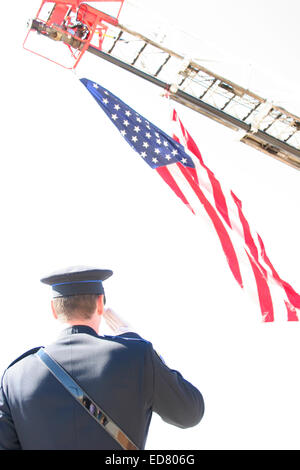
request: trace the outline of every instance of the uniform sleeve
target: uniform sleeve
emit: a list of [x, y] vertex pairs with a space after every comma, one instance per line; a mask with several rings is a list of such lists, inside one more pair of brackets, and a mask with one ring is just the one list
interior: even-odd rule
[[[203, 397], [200, 391], [183, 377], [178, 371], [170, 369], [156, 352], [150, 342], [146, 341], [151, 349], [150, 353], [153, 367], [153, 405], [152, 409], [167, 423], [183, 428], [188, 428], [197, 425], [201, 420], [203, 416], [205, 407]], [[128, 332], [120, 335], [120, 337], [145, 340], [135, 332]]]
[[186, 380], [183, 377], [178, 371], [168, 368], [153, 348], [152, 353], [154, 376], [154, 384], [153, 411], [157, 413], [167, 423], [183, 428], [188, 428], [197, 425], [202, 419], [204, 412], [204, 401], [201, 392], [194, 386]]
[[1, 385], [0, 390], [0, 450], [20, 450], [21, 448], [16, 431], [14, 425], [9, 406], [4, 391], [3, 387]]

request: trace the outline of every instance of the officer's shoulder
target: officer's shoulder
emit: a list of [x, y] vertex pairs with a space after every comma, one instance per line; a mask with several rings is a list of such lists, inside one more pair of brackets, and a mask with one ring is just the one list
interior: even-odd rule
[[38, 346], [40, 347], [35, 347], [28, 350], [19, 356], [14, 360], [10, 363], [6, 369], [6, 370], [13, 366], [15, 364], [28, 356], [35, 354], [42, 346]]
[[150, 342], [143, 338], [138, 334], [134, 332], [126, 332], [121, 334], [110, 336], [112, 335], [105, 335], [105, 338], [109, 339], [113, 341], [120, 342], [128, 344], [147, 344], [147, 345], [151, 344]]
[[130, 331], [127, 332], [124, 332], [119, 334], [113, 335], [104, 335], [105, 338], [120, 339], [137, 340], [145, 342], [149, 342], [143, 338], [138, 334], [134, 332]]

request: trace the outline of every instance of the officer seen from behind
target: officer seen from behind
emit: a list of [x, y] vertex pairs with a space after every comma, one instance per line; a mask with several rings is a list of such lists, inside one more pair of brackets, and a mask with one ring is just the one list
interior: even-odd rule
[[[204, 413], [204, 402], [201, 393], [178, 372], [167, 367], [154, 350], [152, 344], [133, 332], [112, 310], [104, 308], [105, 298], [103, 282], [112, 275], [112, 271], [86, 267], [72, 267], [45, 277], [40, 281], [51, 286], [53, 291], [52, 310], [54, 317], [66, 324], [58, 339], [44, 348], [35, 348], [24, 354], [10, 365], [3, 375], [0, 393], [0, 450], [28, 449], [101, 450], [144, 449], [152, 414], [156, 413], [166, 422], [182, 428], [192, 427], [199, 423]], [[103, 316], [113, 332], [113, 336], [98, 335], [100, 323]]]

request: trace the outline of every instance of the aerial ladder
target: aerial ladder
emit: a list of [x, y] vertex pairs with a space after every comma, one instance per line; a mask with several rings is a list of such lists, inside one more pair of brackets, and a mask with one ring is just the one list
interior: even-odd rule
[[[67, 68], [75, 69], [85, 53], [90, 53], [152, 83], [166, 91], [170, 99], [194, 110], [235, 131], [239, 131], [240, 141], [296, 169], [300, 170], [300, 117], [229, 80], [209, 70], [196, 61], [170, 49], [138, 32], [132, 30], [119, 22], [120, 13], [125, 0], [99, 0], [105, 3], [115, 3], [117, 10], [116, 16], [112, 16], [91, 6], [81, 0], [65, 0], [51, 1], [43, 0], [41, 5], [34, 19], [30, 21], [28, 31], [23, 45], [25, 49], [32, 51]], [[68, 57], [68, 64], [49, 56], [47, 47], [47, 55], [31, 48], [30, 44], [38, 39], [50, 40], [54, 43], [63, 45], [63, 58]]]

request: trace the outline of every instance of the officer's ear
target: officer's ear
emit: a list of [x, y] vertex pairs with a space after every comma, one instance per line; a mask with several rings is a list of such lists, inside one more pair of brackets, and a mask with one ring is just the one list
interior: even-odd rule
[[55, 319], [57, 320], [58, 318], [57, 314], [55, 309], [53, 300], [51, 300], [51, 305], [52, 313]]
[[104, 311], [104, 295], [99, 295], [97, 302], [97, 311], [98, 315], [102, 315]]

